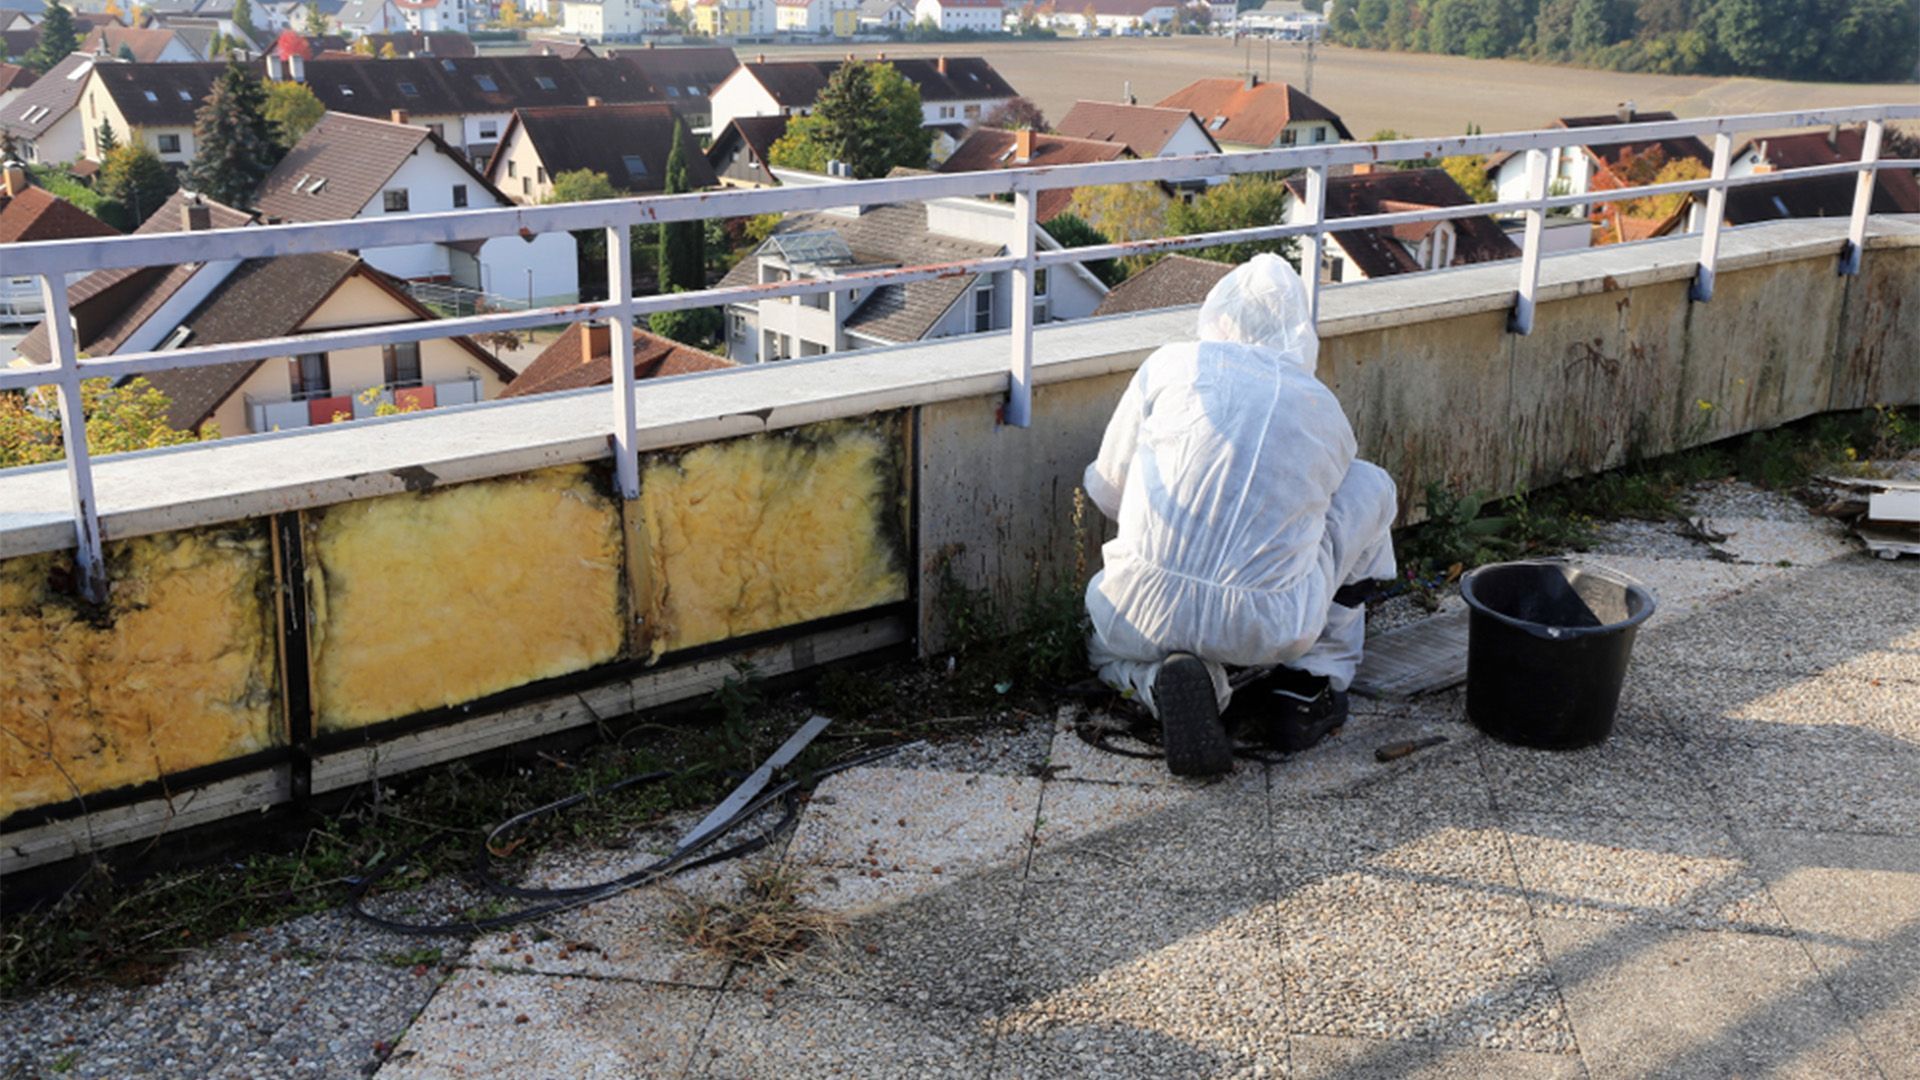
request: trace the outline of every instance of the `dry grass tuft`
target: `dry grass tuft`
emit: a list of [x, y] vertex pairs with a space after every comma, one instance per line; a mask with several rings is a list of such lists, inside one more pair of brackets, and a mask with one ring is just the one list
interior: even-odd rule
[[667, 927], [694, 947], [732, 961], [781, 968], [818, 942], [833, 939], [842, 933], [845, 923], [840, 917], [806, 907], [802, 899], [808, 891], [797, 869], [774, 862], [754, 864], [743, 872], [743, 886], [735, 898], [714, 900], [682, 895], [668, 919]]

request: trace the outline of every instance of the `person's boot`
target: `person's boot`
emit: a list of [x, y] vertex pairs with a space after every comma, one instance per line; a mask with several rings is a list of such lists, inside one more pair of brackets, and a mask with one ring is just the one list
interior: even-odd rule
[[1268, 713], [1262, 728], [1267, 742], [1282, 752], [1292, 753], [1308, 749], [1345, 724], [1348, 717], [1347, 692], [1334, 690], [1327, 678], [1281, 667], [1261, 688], [1263, 700], [1259, 703]]
[[1169, 770], [1176, 775], [1200, 777], [1222, 775], [1232, 769], [1232, 746], [1220, 717], [1213, 680], [1204, 662], [1189, 653], [1175, 653], [1163, 663], [1154, 684], [1154, 700], [1161, 722], [1165, 757]]

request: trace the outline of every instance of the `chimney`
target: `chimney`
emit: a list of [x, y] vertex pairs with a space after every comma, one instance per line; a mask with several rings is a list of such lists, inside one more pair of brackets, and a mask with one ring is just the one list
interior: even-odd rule
[[592, 320], [579, 323], [581, 363], [589, 363], [601, 355], [609, 355], [611, 351], [610, 326], [605, 320]]
[[22, 194], [30, 185], [29, 176], [23, 164], [15, 160], [8, 160], [0, 168], [0, 190], [10, 197]]
[[1249, 72], [1246, 77], [1244, 85], [1245, 89], [1250, 90], [1257, 88], [1260, 84], [1258, 73]]
[[656, 48], [656, 42], [652, 40], [648, 40], [644, 47], [650, 50]]
[[287, 58], [290, 80], [297, 83], [305, 83], [305, 58], [296, 53]]
[[1352, 166], [1350, 175], [1357, 176], [1363, 176], [1372, 174], [1379, 170], [1379, 165], [1375, 162], [1357, 162]]
[[395, 124], [405, 125], [410, 123], [410, 116], [407, 110], [399, 108], [395, 108], [390, 111], [390, 121]]
[[1621, 123], [1632, 123], [1637, 112], [1635, 102], [1627, 101], [1617, 105], [1616, 119]]
[[1123, 82], [1123, 94], [1122, 99], [1126, 105], [1137, 105], [1137, 99], [1132, 90], [1130, 79]]
[[948, 58], [944, 56], [939, 56], [936, 62], [936, 69], [941, 76], [946, 76], [948, 73]]
[[1839, 140], [1841, 129], [1840, 125], [1836, 123], [1830, 126], [1827, 136], [1827, 141], [1830, 148], [1836, 151], [1839, 149]]
[[886, 53], [884, 51], [877, 53], [877, 62], [885, 62], [887, 58]]
[[590, 96], [586, 98], [585, 103], [587, 107], [601, 107], [604, 103], [602, 98], [598, 96]]
[[1030, 161], [1033, 155], [1034, 143], [1034, 130], [1030, 127], [1020, 128], [1015, 133], [1015, 158], [1018, 163], [1026, 163]]
[[766, 56], [764, 53], [756, 54], [756, 62], [762, 64], [766, 63]]
[[204, 231], [211, 228], [211, 208], [197, 199], [182, 206], [182, 225], [184, 231]]
[[420, 52], [429, 56], [433, 54], [430, 35], [423, 35], [421, 39], [421, 47]]

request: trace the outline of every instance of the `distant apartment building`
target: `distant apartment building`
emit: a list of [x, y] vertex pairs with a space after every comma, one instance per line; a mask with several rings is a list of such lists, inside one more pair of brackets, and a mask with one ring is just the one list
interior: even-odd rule
[[914, 5], [906, 0], [862, 0], [857, 15], [858, 26], [863, 32], [876, 31], [904, 31], [916, 21]]
[[1099, 34], [1124, 34], [1162, 31], [1174, 22], [1182, 6], [1182, 0], [1087, 0], [1085, 3], [1060, 2], [1036, 17], [1041, 24], [1057, 30], [1064, 30], [1084, 36]]
[[[1522, 251], [1490, 216], [1482, 215], [1393, 226], [1332, 231], [1323, 250], [1321, 271], [1323, 280], [1333, 282], [1361, 280], [1518, 258]], [[1404, 169], [1370, 168], [1351, 175], [1328, 178], [1325, 211], [1329, 222], [1339, 218], [1469, 205], [1474, 201], [1445, 170], [1437, 168]], [[1286, 217], [1289, 223], [1300, 222], [1305, 183], [1297, 178], [1286, 181], [1291, 196]]]
[[[404, 122], [404, 115], [388, 121], [331, 113], [321, 119], [265, 179], [255, 201], [258, 211], [270, 222], [330, 221], [514, 205], [471, 162], [430, 131]], [[570, 233], [544, 233], [529, 239], [502, 237], [479, 243], [428, 243], [366, 249], [364, 256], [373, 267], [402, 280], [441, 284], [530, 304], [571, 303], [578, 299], [577, 251]]]
[[1287, 83], [1270, 83], [1250, 74], [1242, 78], [1211, 78], [1198, 80], [1157, 103], [1159, 107], [1190, 111], [1215, 141], [1226, 151], [1327, 144], [1354, 139], [1341, 118], [1326, 106]]
[[998, 33], [1004, 29], [1004, 9], [1002, 0], [917, 0], [914, 10], [916, 22], [928, 24], [941, 31], [957, 32]]
[[[1010, 325], [1013, 297], [1009, 273], [959, 274], [928, 281], [841, 289], [815, 295], [727, 306], [728, 356], [739, 363], [755, 363], [1004, 329]], [[727, 287], [800, 279], [830, 279], [865, 270], [935, 264], [1004, 254], [1016, 225], [1011, 205], [986, 200], [938, 199], [922, 204], [892, 204], [845, 210], [789, 215], [760, 248], [737, 264], [721, 282]], [[1080, 265], [1065, 265], [1037, 274], [1033, 316], [1038, 323], [1084, 317], [1096, 309], [1106, 289]], [[1039, 238], [1043, 250], [1060, 246], [1042, 231]]]
[[858, 31], [859, 0], [774, 0], [776, 29], [784, 33], [842, 37], [849, 37]]
[[472, 0], [391, 0], [401, 13], [405, 29], [428, 34], [449, 32], [465, 34], [474, 28], [475, 19], [471, 10]]
[[734, 38], [769, 35], [775, 32], [776, 20], [776, 9], [772, 0], [697, 0], [691, 7], [691, 17], [694, 28], [700, 33], [712, 37]]
[[561, 27], [563, 32], [589, 42], [636, 40], [644, 35], [663, 32], [669, 23], [666, 5], [658, 0], [567, 0], [562, 6]]

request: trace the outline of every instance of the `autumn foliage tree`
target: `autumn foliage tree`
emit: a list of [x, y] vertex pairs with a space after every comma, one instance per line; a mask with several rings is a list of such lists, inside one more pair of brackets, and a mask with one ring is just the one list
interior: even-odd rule
[[[170, 399], [140, 376], [117, 388], [105, 377], [81, 382], [81, 403], [86, 422], [88, 448], [94, 456], [181, 444], [218, 436], [210, 425], [200, 434], [171, 428], [165, 421]], [[22, 393], [0, 393], [0, 469], [62, 460], [65, 455], [56, 391], [45, 387]]]

